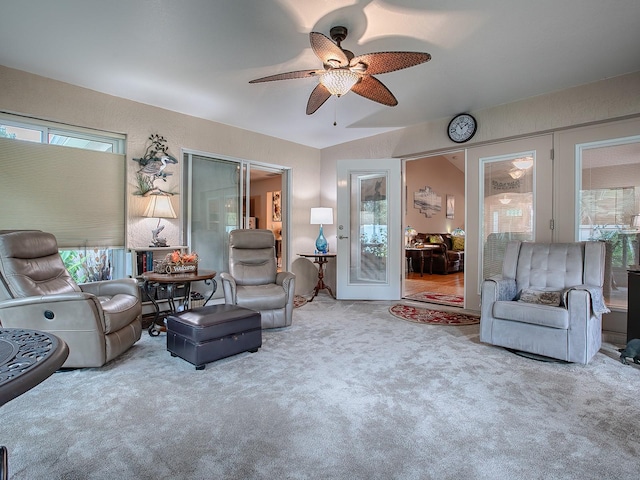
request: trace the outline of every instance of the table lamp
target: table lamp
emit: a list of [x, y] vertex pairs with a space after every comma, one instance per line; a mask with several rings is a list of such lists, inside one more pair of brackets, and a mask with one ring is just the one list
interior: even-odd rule
[[333, 224], [333, 212], [332, 208], [326, 207], [315, 207], [311, 208], [310, 219], [310, 225], [319, 224], [319, 234], [316, 240], [315, 245], [317, 253], [327, 253], [328, 245], [327, 241], [323, 234], [323, 224], [327, 224], [329, 225]]
[[157, 247], [168, 247], [166, 238], [158, 237], [159, 233], [164, 229], [164, 225], [160, 225], [161, 218], [178, 218], [172, 206], [170, 197], [165, 195], [151, 195], [149, 198], [149, 203], [143, 215], [145, 217], [158, 218], [158, 223], [156, 227], [152, 232], [152, 246]]

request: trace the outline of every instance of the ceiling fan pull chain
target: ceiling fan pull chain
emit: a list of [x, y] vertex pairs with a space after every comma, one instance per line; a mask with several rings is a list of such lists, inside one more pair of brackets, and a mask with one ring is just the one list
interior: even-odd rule
[[334, 119], [333, 126], [337, 126], [337, 101], [338, 97], [334, 95], [333, 94], [334, 100]]

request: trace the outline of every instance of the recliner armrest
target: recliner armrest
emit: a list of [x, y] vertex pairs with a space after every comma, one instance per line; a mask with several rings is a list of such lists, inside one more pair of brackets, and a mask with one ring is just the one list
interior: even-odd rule
[[288, 272], [278, 272], [276, 275], [276, 284], [282, 285], [286, 292], [287, 291], [289, 296], [293, 297], [293, 290], [290, 286], [295, 285], [295, 274]]
[[223, 290], [226, 303], [236, 304], [237, 300], [236, 294], [237, 288], [236, 282], [234, 278], [229, 272], [223, 272], [220, 274], [220, 278], [222, 281]]
[[[486, 283], [486, 286], [493, 284], [495, 285], [493, 290], [495, 297], [490, 300], [493, 301], [510, 301], [515, 299], [517, 295], [516, 283], [515, 279], [505, 279], [500, 274], [486, 279], [483, 282], [483, 287]], [[484, 287], [481, 291], [485, 292]]]
[[109, 280], [87, 283], [78, 285], [82, 291], [98, 296], [113, 296], [117, 294], [128, 294], [139, 298], [139, 289], [137, 280], [130, 278], [124, 278], [122, 279]]

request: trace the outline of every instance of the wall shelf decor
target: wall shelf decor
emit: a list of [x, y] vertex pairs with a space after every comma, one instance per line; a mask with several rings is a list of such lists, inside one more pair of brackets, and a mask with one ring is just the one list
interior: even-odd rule
[[172, 195], [173, 193], [156, 186], [155, 182], [159, 180], [167, 183], [167, 177], [174, 174], [166, 169], [171, 165], [177, 164], [178, 160], [168, 152], [167, 140], [163, 137], [157, 134], [152, 134], [149, 138], [149, 143], [143, 156], [139, 158], [132, 159], [139, 163], [140, 167], [136, 173], [136, 178], [137, 190], [133, 193], [136, 195], [145, 196], [151, 194], [157, 194]]

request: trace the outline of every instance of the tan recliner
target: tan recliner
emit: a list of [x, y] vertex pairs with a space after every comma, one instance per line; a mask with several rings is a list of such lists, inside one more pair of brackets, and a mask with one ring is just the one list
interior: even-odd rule
[[69, 347], [69, 355], [63, 368], [99, 367], [128, 350], [141, 337], [141, 305], [137, 281], [129, 278], [77, 285], [64, 266], [54, 234], [35, 231], [0, 231], [0, 323], [3, 327], [35, 329], [50, 332], [63, 339]]
[[277, 272], [275, 249], [275, 238], [272, 230], [248, 229], [230, 231], [229, 244], [229, 273], [225, 272], [220, 275], [224, 291], [225, 303], [236, 305], [261, 312], [263, 329], [291, 326], [292, 322], [293, 304], [295, 288], [295, 274], [288, 272]]

